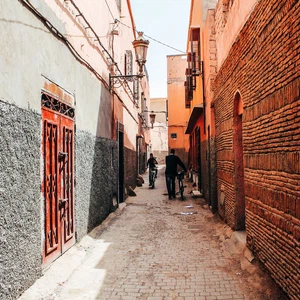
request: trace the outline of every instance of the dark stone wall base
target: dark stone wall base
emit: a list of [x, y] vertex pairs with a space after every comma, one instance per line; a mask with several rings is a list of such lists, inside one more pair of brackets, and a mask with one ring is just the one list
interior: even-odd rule
[[79, 240], [87, 233], [100, 224], [108, 215], [113, 209], [113, 197], [118, 194], [118, 142], [107, 139], [96, 137], [86, 132], [80, 131], [76, 131], [76, 148], [75, 153], [76, 161], [75, 166], [76, 170], [75, 189], [76, 193], [75, 202], [75, 214], [77, 238]]
[[26, 110], [19, 108], [14, 105], [8, 104], [0, 100], [0, 208], [0, 255], [1, 259], [0, 276], [0, 299], [14, 299], [18, 296], [26, 289], [30, 287], [41, 274], [41, 210], [42, 212], [41, 197], [40, 167], [41, 159], [41, 116], [34, 111]]
[[124, 148], [124, 175], [125, 187], [127, 190], [130, 185], [133, 190], [136, 186], [137, 172], [137, 158], [136, 151], [128, 149], [129, 148]]

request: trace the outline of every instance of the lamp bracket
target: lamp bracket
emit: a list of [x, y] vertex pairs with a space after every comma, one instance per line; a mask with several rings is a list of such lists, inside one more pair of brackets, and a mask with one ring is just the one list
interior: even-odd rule
[[109, 90], [111, 90], [117, 82], [118, 83], [127, 83], [127, 81], [139, 81], [142, 77], [146, 76], [144, 74], [128, 75], [110, 75], [109, 73]]
[[167, 111], [160, 111], [146, 110], [141, 111], [144, 113], [146, 112], [153, 113], [157, 114], [155, 113], [163, 113], [167, 114]]

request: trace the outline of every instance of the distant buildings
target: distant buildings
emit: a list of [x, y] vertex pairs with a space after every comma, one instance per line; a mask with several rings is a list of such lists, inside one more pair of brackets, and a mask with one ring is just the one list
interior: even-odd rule
[[176, 153], [182, 160], [187, 167], [188, 160], [188, 154], [189, 142], [188, 137], [185, 133], [187, 122], [188, 114], [188, 110], [186, 110], [186, 105], [183, 100], [185, 96], [185, 90], [184, 83], [185, 79], [186, 59], [186, 55], [171, 55], [167, 57], [167, 85], [168, 101], [168, 143], [169, 149], [175, 149]]
[[168, 123], [167, 98], [150, 98], [150, 110], [155, 116], [155, 122], [152, 127], [150, 131], [150, 138], [149, 151], [153, 153], [157, 160], [159, 164], [165, 164], [165, 156], [168, 155]]

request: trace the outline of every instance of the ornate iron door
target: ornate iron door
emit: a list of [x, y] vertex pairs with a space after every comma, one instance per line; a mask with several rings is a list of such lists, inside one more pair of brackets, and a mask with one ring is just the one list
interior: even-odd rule
[[[46, 265], [50, 263], [58, 257], [75, 243], [74, 230], [74, 121], [70, 118], [57, 111], [52, 110], [51, 107], [42, 107], [42, 114], [43, 127], [42, 138], [42, 151], [44, 163], [44, 171], [42, 185], [42, 190], [44, 198], [44, 218], [45, 230], [44, 235], [43, 264]], [[47, 96], [51, 100], [58, 101]]]
[[66, 251], [68, 248], [74, 244], [74, 172], [74, 126], [73, 121], [63, 117], [61, 117], [61, 129], [62, 137], [61, 136], [62, 145], [61, 146], [62, 152], [59, 153], [60, 161], [60, 175], [61, 183], [60, 188], [61, 190], [59, 204], [61, 215], [62, 227], [61, 231], [62, 235], [62, 252]]

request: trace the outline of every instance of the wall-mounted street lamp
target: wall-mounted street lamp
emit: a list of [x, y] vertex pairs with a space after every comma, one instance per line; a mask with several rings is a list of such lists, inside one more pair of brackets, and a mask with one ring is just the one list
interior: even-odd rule
[[155, 121], [156, 114], [150, 113], [152, 114], [149, 114], [151, 126], [152, 129], [153, 127], [153, 123], [154, 125]]
[[165, 113], [167, 116], [167, 111], [154, 111], [144, 110], [143, 113], [149, 112], [151, 114], [149, 114], [151, 126], [152, 129], [153, 127], [154, 122], [155, 124], [155, 118], [157, 113]]
[[109, 88], [111, 89], [114, 83], [115, 78], [119, 81], [125, 81], [125, 80], [130, 78], [134, 80], [138, 80], [144, 76], [143, 72], [143, 68], [146, 62], [147, 52], [149, 41], [144, 38], [143, 36], [143, 32], [138, 32], [138, 36], [137, 39], [132, 42], [136, 55], [136, 61], [139, 67], [139, 73], [135, 75], [110, 75], [109, 73]]

